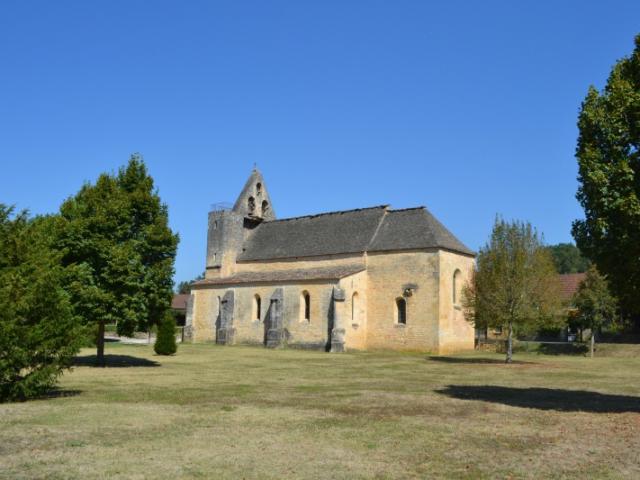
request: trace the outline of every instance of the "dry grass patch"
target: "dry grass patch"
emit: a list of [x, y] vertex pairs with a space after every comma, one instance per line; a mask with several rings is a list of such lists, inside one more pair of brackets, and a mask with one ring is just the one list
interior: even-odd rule
[[150, 347], [109, 345], [111, 367], [100, 369], [89, 366], [87, 350], [72, 373], [64, 375], [59, 393], [43, 400], [0, 405], [0, 478], [155, 478], [245, 478], [249, 479], [314, 478], [348, 479], [389, 478], [640, 478], [637, 452], [640, 446], [640, 358], [595, 358], [519, 354], [515, 365], [505, 366], [500, 355], [474, 354], [436, 358], [418, 354], [380, 353], [329, 354], [318, 352], [204, 345], [183, 345], [174, 357], [156, 357]]

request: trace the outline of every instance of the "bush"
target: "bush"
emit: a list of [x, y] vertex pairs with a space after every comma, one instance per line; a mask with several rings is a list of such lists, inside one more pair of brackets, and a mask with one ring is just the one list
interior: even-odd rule
[[54, 219], [50, 217], [31, 219], [23, 212], [12, 218], [12, 209], [0, 204], [0, 400], [22, 400], [43, 394], [54, 385], [57, 378], [71, 363], [80, 346], [83, 336], [83, 332], [78, 320], [73, 314], [68, 296], [62, 287], [63, 272], [59, 256], [50, 246], [51, 226]]
[[177, 350], [176, 335], [176, 327], [175, 320], [170, 310], [164, 316], [159, 325], [156, 341], [154, 345], [154, 351], [159, 355], [171, 355], [175, 354]]

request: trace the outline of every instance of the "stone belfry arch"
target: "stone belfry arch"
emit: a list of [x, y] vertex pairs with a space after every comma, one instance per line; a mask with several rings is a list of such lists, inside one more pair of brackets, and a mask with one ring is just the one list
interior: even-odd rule
[[245, 218], [257, 220], [273, 220], [276, 218], [269, 194], [262, 175], [258, 169], [254, 168], [251, 173], [235, 203], [232, 210]]
[[206, 275], [207, 279], [224, 277], [231, 275], [235, 272], [236, 259], [242, 248], [243, 243], [251, 231], [262, 222], [276, 219], [269, 194], [262, 175], [258, 169], [254, 167], [234, 205], [231, 209], [219, 208], [209, 212]]

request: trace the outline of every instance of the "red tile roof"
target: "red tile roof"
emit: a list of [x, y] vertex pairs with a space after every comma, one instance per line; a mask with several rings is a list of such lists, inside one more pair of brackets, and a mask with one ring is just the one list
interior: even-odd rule
[[188, 294], [175, 294], [172, 299], [171, 308], [177, 310], [186, 310], [187, 306], [187, 303], [190, 295]]
[[570, 300], [578, 289], [579, 285], [586, 278], [586, 273], [574, 273], [572, 274], [560, 274], [559, 277], [560, 281], [561, 295], [564, 300]]

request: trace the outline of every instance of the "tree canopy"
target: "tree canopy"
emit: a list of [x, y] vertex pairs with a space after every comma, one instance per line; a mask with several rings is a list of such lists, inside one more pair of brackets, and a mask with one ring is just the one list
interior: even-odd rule
[[582, 255], [579, 249], [574, 244], [568, 243], [559, 243], [559, 244], [547, 246], [552, 256], [557, 272], [561, 274], [578, 273], [586, 272], [590, 265], [590, 261]]
[[13, 209], [0, 204], [0, 400], [23, 399], [40, 394], [50, 388], [65, 368], [69, 367], [83, 340], [83, 332], [77, 317], [75, 317], [67, 293], [63, 290], [64, 276], [59, 253], [51, 247], [52, 219], [44, 217], [29, 219], [26, 211], [13, 215]]
[[478, 328], [499, 327], [507, 330], [507, 363], [511, 362], [513, 334], [533, 332], [539, 328], [552, 326], [560, 317], [560, 304], [558, 278], [549, 250], [545, 248], [538, 234], [529, 223], [515, 221], [509, 223], [497, 217], [489, 242], [478, 252], [477, 265], [471, 283], [464, 290], [465, 317]]
[[126, 167], [120, 169], [116, 175], [102, 174], [95, 184], [85, 184], [76, 195], [65, 201], [60, 209], [59, 246], [63, 252], [63, 262], [70, 269], [67, 281], [75, 310], [87, 323], [94, 323], [97, 327], [98, 362], [103, 364], [104, 324], [116, 323], [119, 335], [132, 335], [135, 329], [144, 329], [158, 322], [170, 306], [173, 283], [172, 278], [178, 238], [169, 228], [167, 206], [163, 204], [140, 156], [134, 154]]
[[579, 168], [579, 186], [577, 197], [584, 210], [585, 218], [574, 222], [572, 232], [580, 250], [597, 265], [598, 270], [607, 277], [627, 314], [640, 316], [640, 34], [635, 38], [635, 48], [631, 55], [618, 61], [613, 67], [604, 90], [600, 92], [591, 86], [583, 103], [578, 120], [579, 134], [576, 152]]
[[182, 294], [186, 294], [190, 293], [191, 289], [191, 285], [196, 281], [204, 279], [204, 274], [200, 274], [194, 279], [190, 281], [182, 281], [178, 283], [177, 288], [177, 293]]

